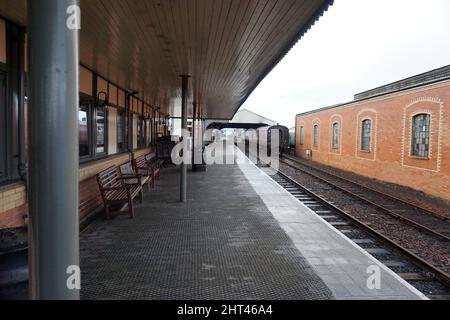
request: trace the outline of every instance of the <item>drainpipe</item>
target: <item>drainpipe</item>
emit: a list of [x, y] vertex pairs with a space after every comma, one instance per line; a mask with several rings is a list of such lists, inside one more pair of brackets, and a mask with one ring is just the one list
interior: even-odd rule
[[18, 101], [19, 104], [18, 109], [18, 138], [19, 142], [18, 149], [18, 172], [20, 177], [25, 183], [27, 186], [27, 167], [25, 147], [25, 91], [25, 65], [24, 67], [25, 59], [24, 55], [25, 53], [25, 29], [21, 28], [19, 32], [18, 41], [19, 60], [18, 65], [19, 74]]

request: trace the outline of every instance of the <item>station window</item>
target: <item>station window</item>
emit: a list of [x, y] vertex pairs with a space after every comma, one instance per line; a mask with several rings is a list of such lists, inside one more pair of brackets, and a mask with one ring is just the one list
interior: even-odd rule
[[333, 132], [332, 139], [332, 145], [333, 149], [337, 149], [339, 148], [339, 144], [340, 128], [340, 124], [336, 122], [336, 123], [333, 124], [332, 131]]
[[142, 117], [138, 116], [137, 119], [137, 148], [143, 148], [144, 142], [143, 125], [143, 121]]
[[0, 181], [7, 177], [7, 170], [6, 166], [7, 158], [7, 143], [6, 138], [7, 134], [6, 129], [6, 85], [6, 73], [0, 70]]
[[6, 64], [7, 62], [7, 42], [6, 27], [6, 21], [0, 18], [0, 63]]
[[[19, 178], [19, 139], [17, 138], [19, 134], [19, 129], [18, 113], [21, 106], [19, 101], [20, 87], [21, 80], [25, 80], [20, 76], [19, 61], [22, 53], [19, 49], [20, 30], [17, 26], [0, 18], [0, 184], [13, 182]], [[24, 146], [24, 158], [28, 147]], [[26, 113], [25, 104], [24, 100], [24, 111]], [[23, 133], [25, 128], [21, 128]]]
[[371, 120], [367, 119], [362, 122], [361, 142], [361, 150], [363, 151], [370, 152], [371, 136], [371, 129], [372, 125]]
[[300, 145], [303, 145], [304, 143], [304, 128], [302, 125], [300, 128]]
[[319, 128], [319, 126], [318, 125], [314, 125], [313, 132], [313, 145], [317, 147], [318, 145]]
[[98, 107], [100, 108], [96, 108], [96, 155], [105, 154], [106, 152], [106, 143], [105, 145], [106, 137], [106, 126], [105, 128], [106, 120], [106, 109], [103, 107]]
[[148, 120], [146, 120], [146, 124], [147, 140], [147, 144], [150, 145], [152, 144], [152, 123], [150, 119]]
[[78, 110], [78, 115], [79, 137], [79, 154], [80, 158], [88, 158], [90, 155], [90, 150], [89, 146], [90, 136], [89, 130], [90, 124], [89, 116], [90, 104], [89, 100], [80, 100], [80, 104]]
[[430, 128], [431, 116], [428, 114], [419, 114], [413, 117], [412, 126], [412, 145], [411, 152], [413, 156], [424, 158], [428, 158], [429, 154], [430, 138]]
[[106, 107], [94, 107], [94, 99], [88, 95], [80, 94], [80, 101], [78, 109], [79, 142], [79, 156], [81, 161], [86, 161], [106, 155], [107, 149], [106, 151], [107, 131], [106, 127], [107, 119]]
[[117, 148], [119, 152], [124, 152], [126, 149], [126, 144], [125, 123], [125, 111], [121, 110], [118, 110], [117, 117]]

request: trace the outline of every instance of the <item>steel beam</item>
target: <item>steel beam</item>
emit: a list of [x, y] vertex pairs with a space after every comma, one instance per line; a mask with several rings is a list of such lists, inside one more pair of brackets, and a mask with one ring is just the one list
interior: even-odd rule
[[[184, 146], [186, 147], [186, 143], [185, 139], [188, 138], [185, 133], [187, 130], [187, 98], [188, 82], [189, 76], [185, 75], [182, 75], [182, 117], [181, 121], [182, 137]], [[187, 150], [183, 150], [183, 162], [181, 165], [180, 193], [180, 202], [186, 202], [187, 196], [187, 164], [185, 163], [186, 155]]]
[[30, 275], [32, 299], [79, 299], [79, 291], [76, 287], [76, 281], [69, 281], [77, 278], [76, 269], [79, 265], [79, 203], [78, 180], [79, 158], [78, 144], [79, 70], [79, 30], [71, 24], [77, 16], [78, 0], [28, 0], [29, 60], [29, 81], [30, 85], [29, 104], [29, 129], [30, 157], [29, 180], [29, 215], [31, 270]]

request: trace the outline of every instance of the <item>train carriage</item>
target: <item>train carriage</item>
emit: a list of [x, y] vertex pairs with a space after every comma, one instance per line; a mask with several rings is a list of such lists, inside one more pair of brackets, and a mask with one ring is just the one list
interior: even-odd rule
[[278, 129], [278, 139], [279, 153], [281, 154], [288, 153], [289, 149], [289, 130], [286, 126], [276, 125], [274, 126], [268, 126], [262, 127], [257, 130], [256, 134], [250, 134], [246, 133], [246, 140], [247, 144], [253, 143], [257, 142], [258, 148], [264, 146], [270, 155], [272, 148], [273, 137], [275, 136], [274, 131]]

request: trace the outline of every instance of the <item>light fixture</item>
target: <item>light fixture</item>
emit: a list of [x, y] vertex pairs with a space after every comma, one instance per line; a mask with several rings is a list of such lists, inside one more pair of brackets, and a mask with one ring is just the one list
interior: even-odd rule
[[[108, 94], [106, 92], [102, 91], [97, 94], [97, 101], [98, 107], [104, 107], [108, 108], [109, 106], [109, 101]], [[100, 97], [103, 93], [104, 97], [103, 102], [102, 104], [98, 104], [99, 100], [100, 102]]]

